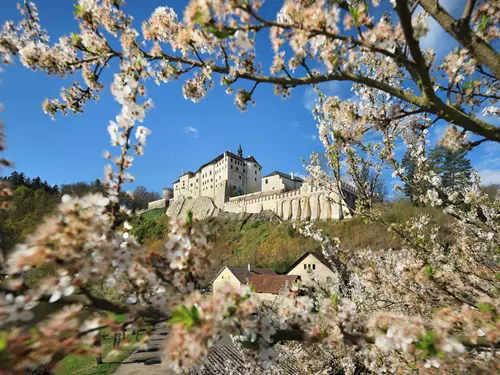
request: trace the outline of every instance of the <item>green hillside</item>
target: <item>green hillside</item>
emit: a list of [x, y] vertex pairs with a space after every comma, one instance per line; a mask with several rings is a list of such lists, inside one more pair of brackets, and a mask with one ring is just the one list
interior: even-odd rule
[[[321, 250], [317, 242], [301, 235], [293, 222], [255, 220], [239, 217], [212, 218], [201, 221], [197, 224], [205, 226], [209, 234], [208, 239], [211, 245], [213, 254], [211, 258], [217, 266], [223, 264], [238, 266], [244, 266], [249, 263], [258, 266], [272, 267], [279, 271], [284, 271], [299, 257], [306, 251]], [[353, 218], [340, 221], [319, 221], [315, 223], [316, 227], [322, 230], [324, 234], [340, 239], [342, 249], [348, 251], [369, 247], [375, 249], [398, 248], [401, 242], [387, 231], [387, 227], [381, 223], [365, 222], [359, 218]], [[445, 226], [446, 218], [440, 211], [435, 209], [415, 207], [405, 201], [392, 204], [382, 204], [377, 206], [383, 220], [389, 223], [404, 223], [412, 217], [422, 213], [430, 214], [435, 222]], [[156, 218], [145, 217], [136, 218], [133, 223], [134, 227], [133, 232], [140, 242], [153, 246], [162, 246], [167, 239], [169, 219], [164, 215]], [[444, 239], [448, 232], [443, 228]]]

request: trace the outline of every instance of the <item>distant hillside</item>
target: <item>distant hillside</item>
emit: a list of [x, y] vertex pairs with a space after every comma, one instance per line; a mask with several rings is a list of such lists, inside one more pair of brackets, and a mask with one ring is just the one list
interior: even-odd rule
[[[293, 222], [282, 222], [273, 214], [260, 215], [226, 215], [201, 221], [198, 225], [205, 225], [209, 234], [208, 239], [212, 247], [213, 254], [212, 258], [216, 265], [226, 264], [236, 266], [244, 266], [249, 263], [258, 266], [272, 267], [279, 271], [284, 271], [299, 257], [306, 251], [315, 250], [320, 250], [319, 245], [311, 239], [303, 237], [294, 226]], [[375, 249], [393, 248], [397, 249], [400, 245], [400, 241], [392, 236], [384, 225], [376, 223], [367, 223], [357, 218], [340, 221], [316, 222], [315, 226], [331, 237], [339, 237], [343, 250], [352, 251], [367, 247]], [[169, 218], [164, 215], [160, 216], [158, 211], [147, 216], [135, 219], [133, 232], [140, 241], [151, 246], [162, 246], [167, 238], [168, 232]], [[416, 207], [406, 202], [391, 204], [381, 204], [376, 208], [382, 211], [382, 218], [389, 223], [403, 223], [419, 213], [426, 213], [431, 215], [434, 221], [444, 226], [446, 218], [438, 209], [422, 208]], [[447, 232], [445, 228], [442, 235], [446, 237]]]

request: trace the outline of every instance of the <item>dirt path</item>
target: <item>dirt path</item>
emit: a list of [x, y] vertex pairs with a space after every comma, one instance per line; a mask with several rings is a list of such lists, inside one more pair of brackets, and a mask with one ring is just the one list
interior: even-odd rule
[[154, 330], [147, 344], [149, 348], [145, 349], [139, 349], [135, 351], [126, 359], [122, 363], [118, 369], [114, 373], [114, 375], [152, 375], [154, 374], [169, 375], [173, 374], [161, 366], [161, 360], [163, 345], [169, 330], [163, 327], [159, 327]]

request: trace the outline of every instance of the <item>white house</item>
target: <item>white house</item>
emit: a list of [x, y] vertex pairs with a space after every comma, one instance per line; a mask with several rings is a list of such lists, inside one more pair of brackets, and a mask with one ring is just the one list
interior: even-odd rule
[[275, 271], [269, 268], [254, 268], [249, 265], [245, 268], [237, 267], [224, 266], [215, 277], [211, 280], [213, 294], [216, 295], [219, 290], [224, 287], [228, 283], [238, 288], [244, 286], [250, 285], [250, 279], [255, 275], [276, 275]]
[[288, 275], [299, 275], [303, 281], [311, 281], [314, 274], [316, 281], [326, 283], [336, 280], [337, 277], [332, 265], [323, 254], [315, 252], [306, 252], [303, 256], [298, 259], [290, 268]]

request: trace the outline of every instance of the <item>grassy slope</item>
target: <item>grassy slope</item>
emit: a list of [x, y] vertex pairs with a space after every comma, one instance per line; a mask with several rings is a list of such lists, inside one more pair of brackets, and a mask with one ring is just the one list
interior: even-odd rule
[[[103, 360], [104, 363], [100, 365], [96, 365], [95, 356], [81, 356], [71, 355], [66, 357], [59, 362], [55, 370], [55, 375], [107, 375], [113, 373], [120, 365], [120, 361], [122, 361], [130, 355], [133, 350], [132, 346], [123, 349], [119, 355], [107, 361], [106, 356], [112, 348], [113, 342], [113, 336], [111, 335], [102, 340]], [[126, 335], [126, 338], [131, 341], [135, 341], [135, 335]]]
[[165, 209], [163, 208], [157, 208], [145, 212], [141, 214], [141, 216], [147, 219], [155, 219], [161, 216], [165, 213]]
[[[199, 223], [206, 226], [209, 232], [209, 241], [212, 245], [213, 254], [212, 258], [216, 266], [223, 264], [238, 266], [244, 266], [249, 263], [254, 265], [272, 267], [279, 271], [284, 271], [299, 257], [306, 251], [319, 250], [319, 246], [311, 239], [303, 237], [294, 227], [293, 223], [289, 222], [278, 224], [265, 221], [249, 221], [245, 223], [240, 220], [212, 218]], [[370, 247], [375, 249], [396, 248], [400, 247], [400, 241], [387, 232], [387, 227], [378, 223], [366, 223], [357, 218], [340, 221], [316, 221], [315, 226], [331, 237], [338, 237], [344, 250], [354, 251], [361, 248]], [[434, 222], [442, 225], [446, 223], [446, 216], [436, 209], [415, 207], [405, 202], [393, 204], [379, 204], [376, 209], [382, 211], [382, 218], [389, 223], [401, 224], [413, 217], [423, 213], [431, 215]], [[135, 228], [142, 236], [144, 243], [154, 246], [162, 246], [168, 232], [166, 216], [152, 220], [139, 223], [148, 228]], [[442, 233], [446, 238], [446, 229]]]

